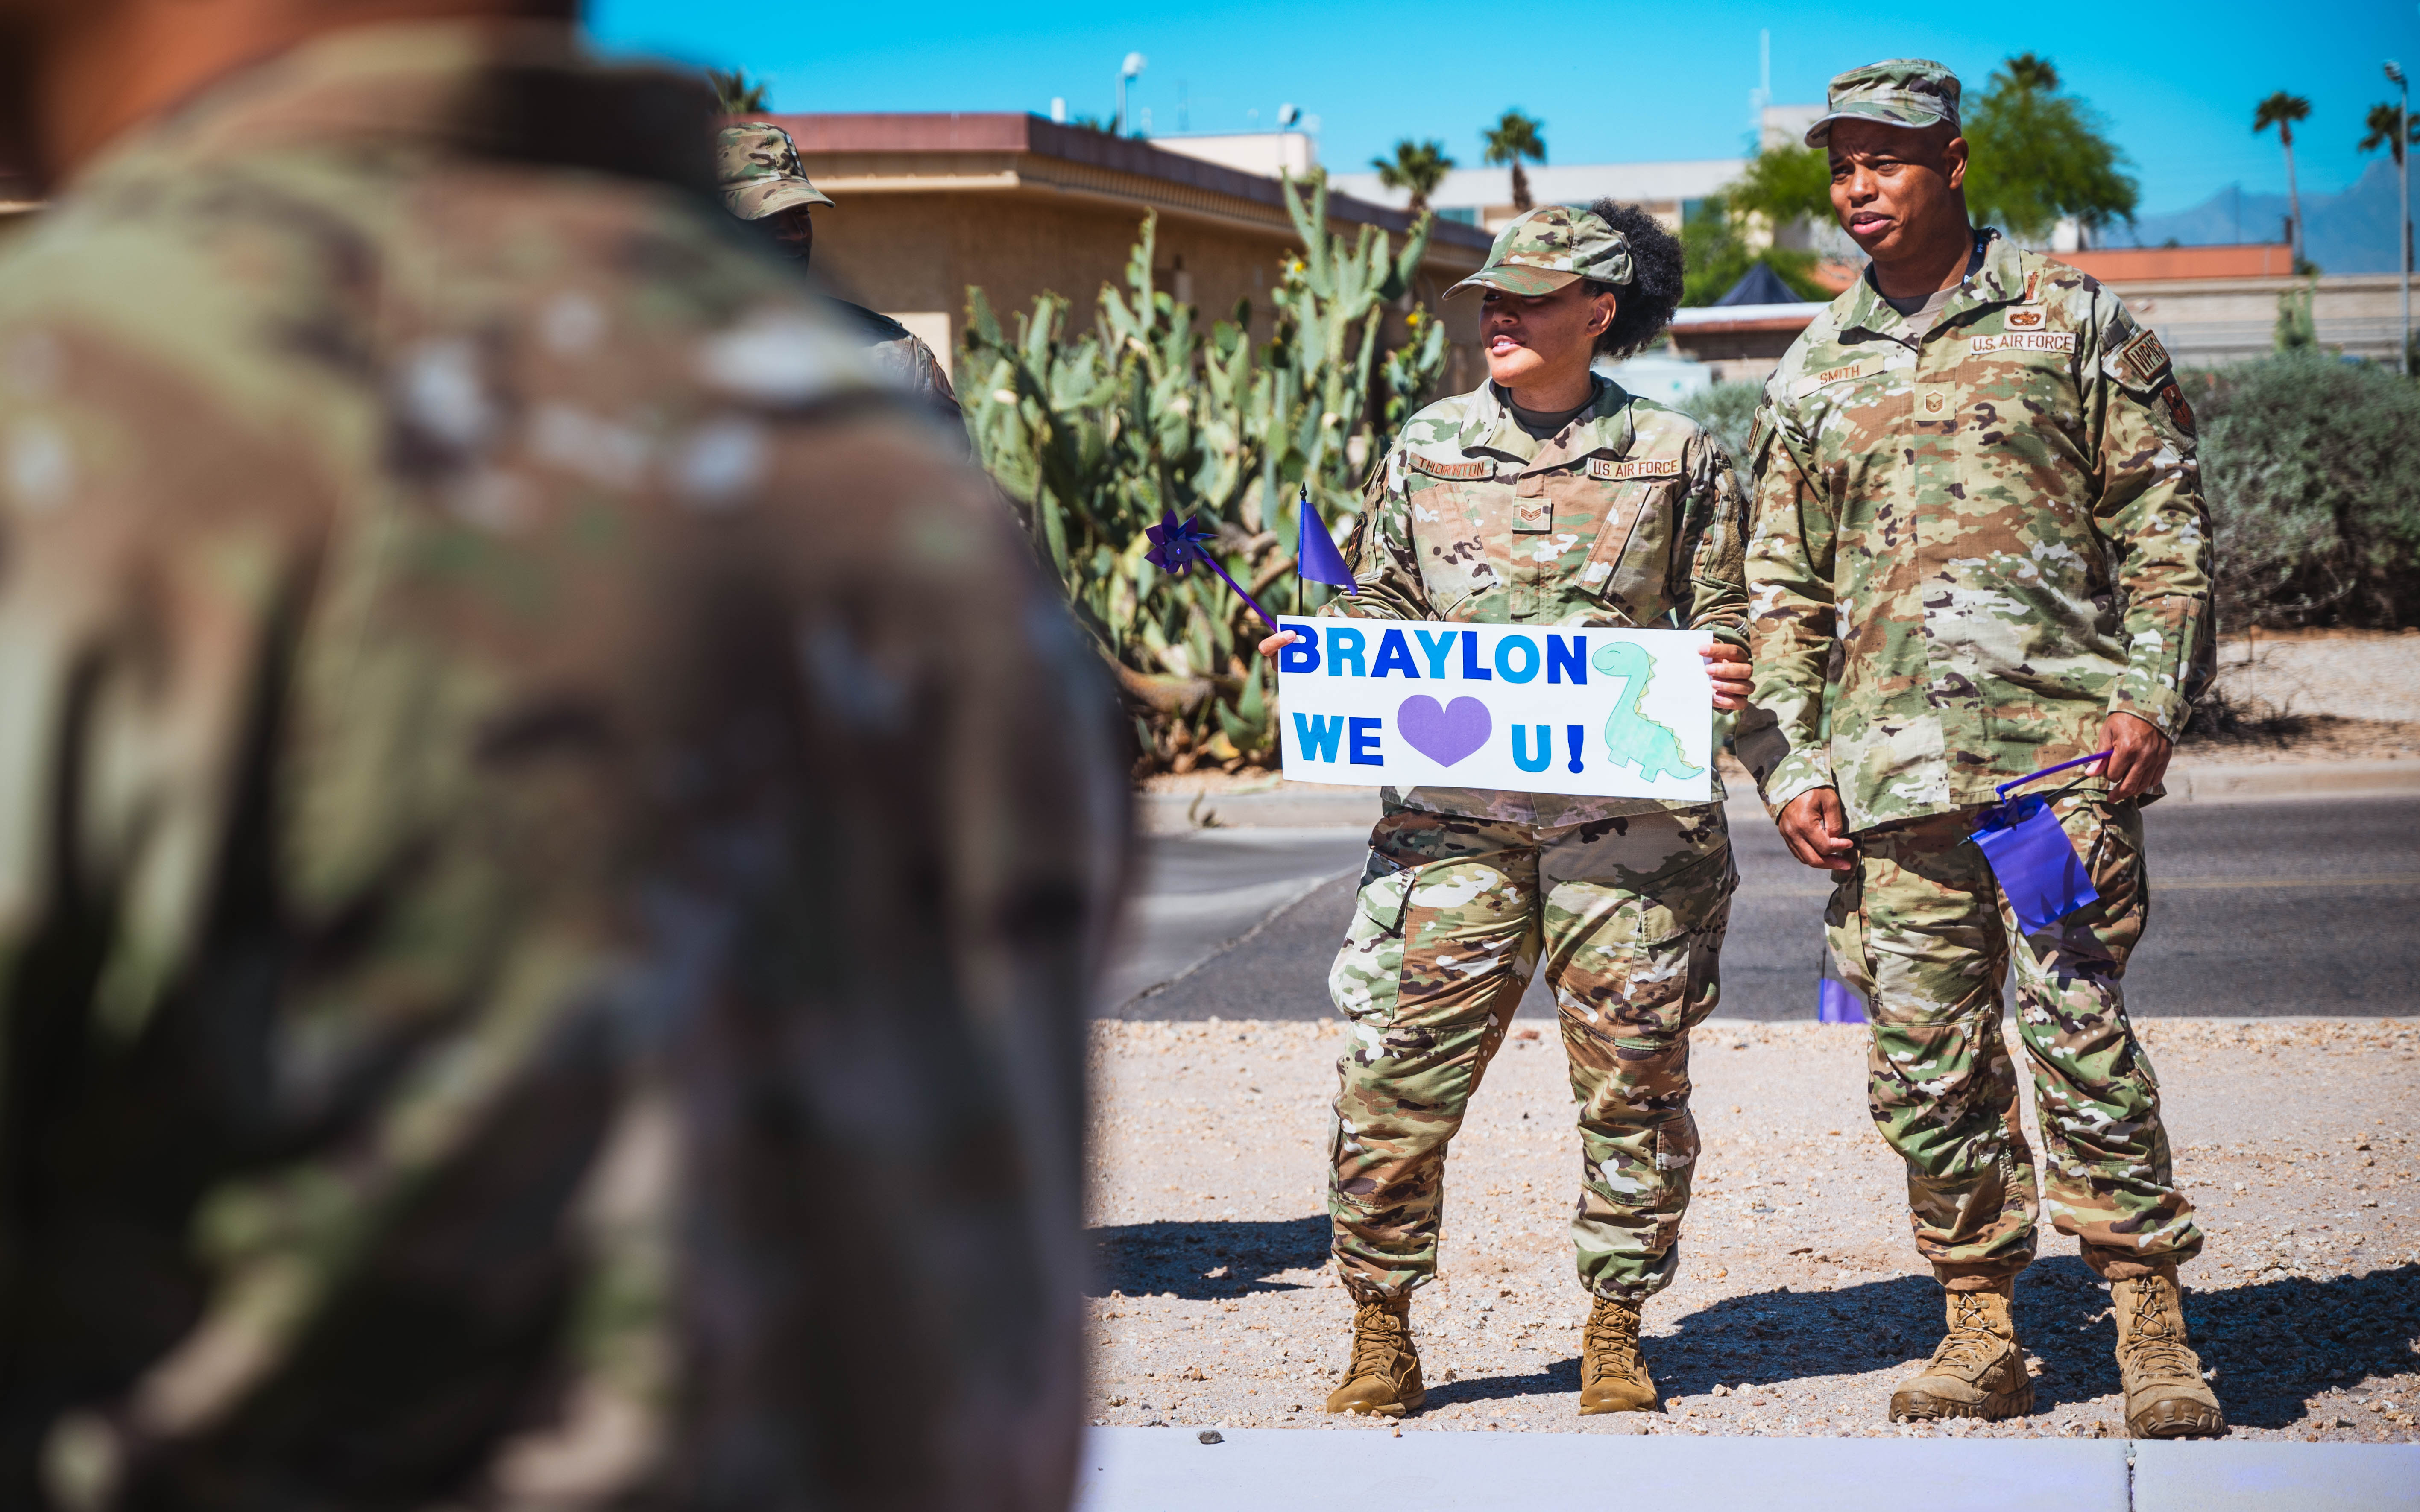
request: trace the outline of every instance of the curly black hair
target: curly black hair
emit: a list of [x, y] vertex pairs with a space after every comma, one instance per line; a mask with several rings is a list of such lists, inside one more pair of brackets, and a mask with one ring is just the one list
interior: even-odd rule
[[1597, 339], [1593, 349], [1598, 353], [1623, 358], [1645, 347], [1663, 332], [1683, 299], [1685, 261], [1681, 241], [1643, 208], [1605, 198], [1592, 203], [1589, 209], [1628, 239], [1633, 268], [1632, 281], [1624, 286], [1587, 280], [1590, 292], [1607, 292], [1617, 296], [1617, 313], [1610, 326]]

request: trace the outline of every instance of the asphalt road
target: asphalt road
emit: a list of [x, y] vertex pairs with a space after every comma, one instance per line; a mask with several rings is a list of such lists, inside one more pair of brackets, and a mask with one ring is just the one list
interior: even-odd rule
[[[2372, 1016], [2412, 1013], [2420, 985], [2420, 798], [2347, 800], [2305, 799], [2239, 805], [2157, 804], [2145, 814], [2154, 888], [2149, 928], [2126, 978], [2130, 1011], [2139, 1016]], [[1132, 1019], [1319, 1018], [1330, 1012], [1324, 978], [1349, 917], [1366, 835], [1357, 829], [1223, 829], [1151, 838], [1133, 928], [1104, 1000], [1116, 1005], [1103, 1015]], [[1765, 1020], [1811, 1018], [1822, 955], [1821, 911], [1829, 885], [1788, 856], [1772, 826], [1751, 809], [1733, 809], [1733, 831], [1742, 876], [1724, 955], [1722, 1017]], [[1534, 982], [1521, 1015], [1551, 1014], [1550, 999]]]

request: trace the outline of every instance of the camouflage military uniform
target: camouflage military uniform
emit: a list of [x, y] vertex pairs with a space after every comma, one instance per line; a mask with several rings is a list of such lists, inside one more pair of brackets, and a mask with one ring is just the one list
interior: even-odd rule
[[[718, 162], [725, 206], [737, 219], [752, 222], [789, 209], [833, 206], [834, 202], [811, 183], [787, 131], [768, 122], [749, 122], [724, 127], [718, 139]], [[880, 373], [954, 420], [960, 412], [945, 369], [928, 345], [895, 319], [851, 301], [827, 297], [843, 326], [857, 332]]]
[[979, 476], [951, 460], [783, 267], [735, 243], [713, 204], [711, 97], [684, 80], [580, 63], [564, 29], [429, 26], [340, 31], [243, 70], [112, 148], [0, 255], [0, 1504], [39, 1506], [39, 1463], [82, 1505], [1018, 1506], [1063, 1505], [1079, 1411], [1081, 1011], [1124, 828], [1106, 688]]
[[2041, 1099], [2051, 1218], [2103, 1273], [2118, 1279], [2195, 1253], [2201, 1239], [2171, 1172], [2152, 1069], [2127, 1022], [2118, 981], [2146, 918], [2148, 887], [2136, 805], [2111, 803], [2098, 775], [2067, 782], [2055, 804], [2102, 898], [2047, 931], [2020, 937], [1969, 834], [1997, 784], [2096, 749], [2112, 713], [2137, 715], [2174, 738], [2211, 651], [2209, 540], [2188, 409], [2157, 340], [2088, 276], [1983, 232], [1979, 264], [1919, 338], [1865, 279], [1819, 315], [1771, 376], [1757, 427], [1755, 531], [1747, 553], [1757, 704], [1776, 717], [1784, 750], [1753, 764], [1773, 810], [1820, 786], [1837, 788], [1859, 853], [1827, 914], [1839, 960], [1873, 1002], [1872, 1117], [1906, 1160], [1917, 1245], [1952, 1286], [1982, 1286], [2023, 1269], [2034, 1247], [2035, 1176], [2001, 1031], [1998, 984], [2013, 954], [2020, 1026]]
[[[1671, 1280], [1698, 1140], [1688, 1108], [1687, 1034], [1716, 1005], [1718, 955], [1736, 878], [1721, 806], [1428, 787], [1386, 794], [1355, 916], [1328, 984], [1352, 1033], [1341, 1063], [1329, 1206], [1342, 1273], [1357, 1296], [1402, 1295], [1435, 1272], [1446, 1149], [1533, 973], [1543, 965], [1559, 1005], [1583, 1145], [1582, 1188], [1573, 1224], [1581, 1280], [1595, 1294], [1636, 1303]], [[1544, 442], [1519, 426], [1493, 385], [1422, 409], [1388, 455], [1346, 551], [1359, 589], [1326, 611], [1362, 618], [1707, 628], [1734, 640], [1745, 603], [1740, 576], [1745, 504], [1721, 447], [1692, 421], [1599, 378], [1592, 405]]]

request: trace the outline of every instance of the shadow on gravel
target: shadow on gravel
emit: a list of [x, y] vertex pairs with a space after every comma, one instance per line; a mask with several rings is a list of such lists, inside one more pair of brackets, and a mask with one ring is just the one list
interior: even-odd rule
[[1578, 1359], [1560, 1360], [1523, 1375], [1491, 1375], [1444, 1381], [1426, 1380], [1426, 1398], [1420, 1415], [1458, 1402], [1476, 1403], [1550, 1394], [1577, 1394], [1581, 1385]]
[[[2213, 1382], [2231, 1423], [2256, 1427], [2282, 1427], [2304, 1421], [2309, 1414], [2308, 1397], [2332, 1388], [2352, 1386], [2372, 1376], [2406, 1374], [2420, 1368], [2420, 1266], [2410, 1264], [2360, 1275], [2311, 1280], [2289, 1278], [2195, 1290], [2191, 1269], [2185, 1273], [2187, 1319], [2205, 1365], [2218, 1370]], [[2109, 1390], [2117, 1388], [2114, 1364]]]
[[1167, 1222], [1096, 1227], [1088, 1231], [1096, 1257], [1091, 1295], [1105, 1295], [1112, 1288], [1133, 1296], [1170, 1293], [1184, 1300], [1213, 1300], [1265, 1291], [1301, 1289], [1300, 1282], [1273, 1282], [1266, 1278], [1284, 1272], [1323, 1266], [1329, 1255], [1329, 1221], [1324, 1214], [1279, 1222], [1254, 1221]]
[[1772, 1384], [1811, 1377], [1862, 1374], [1927, 1356], [1940, 1331], [1940, 1290], [1930, 1278], [1908, 1276], [1854, 1286], [1830, 1292], [1770, 1290], [1722, 1299], [1684, 1317], [1673, 1335], [1647, 1339], [1649, 1365], [1666, 1395], [1695, 1396], [1718, 1385]]
[[[2358, 1276], [2195, 1287], [2193, 1267], [2185, 1271], [2187, 1317], [2196, 1346], [2232, 1424], [2274, 1429], [2300, 1422], [2309, 1415], [2308, 1398], [2325, 1390], [2420, 1369], [2420, 1266], [2407, 1265]], [[1811, 1377], [1907, 1371], [1928, 1357], [1943, 1328], [1941, 1292], [1929, 1277], [1906, 1276], [1824, 1292], [1767, 1291], [1721, 1300], [1686, 1317], [1673, 1335], [1650, 1341], [1650, 1365], [1667, 1395], [1697, 1396], [1715, 1385], [1769, 1384]], [[2036, 1261], [2017, 1284], [2016, 1313], [2020, 1340], [2043, 1367], [2036, 1380], [2036, 1415], [2120, 1391], [2107, 1286], [2071, 1255]], [[1453, 1385], [1487, 1385], [1491, 1396], [1577, 1388], [1559, 1365], [1539, 1377]], [[1887, 1411], [1885, 1392], [1875, 1403], [1877, 1413]]]

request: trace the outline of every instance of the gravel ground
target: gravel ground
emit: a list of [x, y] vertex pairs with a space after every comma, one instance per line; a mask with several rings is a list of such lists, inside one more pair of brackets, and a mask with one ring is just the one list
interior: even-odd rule
[[2231, 698], [2260, 704], [2279, 713], [2384, 721], [2420, 722], [2420, 630], [2401, 632], [2366, 631], [2271, 632], [2221, 641], [2217, 686]]
[[[1940, 1297], [1907, 1240], [1899, 1167], [1863, 1113], [1863, 1029], [1721, 1022], [1699, 1032], [1694, 1070], [1704, 1149], [1679, 1281], [1647, 1308], [1648, 1362], [1670, 1402], [1666, 1413], [1577, 1417], [1577, 1326], [1588, 1305], [1573, 1276], [1563, 1216], [1576, 1188], [1569, 1093], [1556, 1040], [1516, 1038], [1499, 1054], [1453, 1152], [1442, 1274], [1414, 1304], [1429, 1399], [1408, 1428], [1866, 1436], [1899, 1433], [2067, 1436], [2123, 1433], [2106, 1296], [2064, 1238], [2044, 1230], [2042, 1257], [2019, 1284], [2018, 1320], [2038, 1374], [2038, 1412], [2015, 1423], [1927, 1427], [1885, 1423], [1890, 1386], [1928, 1354], [1941, 1325]], [[2180, 1165], [2211, 1236], [2203, 1257], [2186, 1271], [2189, 1319], [2238, 1438], [2412, 1441], [2420, 1402], [2420, 1088], [2415, 1020], [2157, 1020], [2139, 1026], [2163, 1074]], [[1326, 1265], [1322, 1155], [1341, 1032], [1333, 1023], [1106, 1022], [1093, 1026], [1095, 1422], [1389, 1429], [1320, 1412], [1343, 1358], [1352, 1308]]]

